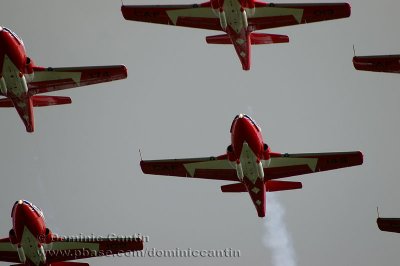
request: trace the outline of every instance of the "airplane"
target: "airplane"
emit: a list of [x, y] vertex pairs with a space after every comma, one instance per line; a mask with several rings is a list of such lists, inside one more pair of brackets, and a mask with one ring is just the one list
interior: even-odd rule
[[265, 217], [266, 211], [266, 192], [271, 192], [296, 189], [302, 189], [302, 182], [274, 180], [287, 177], [312, 173], [359, 165], [363, 164], [363, 156], [360, 151], [344, 152], [292, 154], [272, 152], [270, 148], [263, 140], [261, 130], [257, 123], [249, 116], [244, 114], [239, 114], [234, 119], [230, 128], [231, 142], [227, 149], [225, 154], [215, 157], [156, 160], [141, 160], [140, 165], [143, 173], [157, 175], [177, 176], [191, 178], [199, 178], [213, 180], [235, 181], [236, 183], [221, 186], [222, 192], [227, 193], [248, 192], [259, 217]]
[[42, 211], [30, 202], [26, 200], [18, 200], [13, 206], [11, 214], [13, 227], [9, 232], [9, 237], [0, 239], [0, 261], [6, 262], [17, 263], [13, 266], [20, 266], [24, 265], [28, 266], [88, 266], [88, 263], [68, 262], [74, 260], [92, 257], [108, 256], [130, 252], [143, 249], [143, 241], [139, 238], [119, 238], [91, 237], [80, 236], [70, 237], [60, 237], [52, 233], [52, 231], [46, 227], [44, 216]]
[[351, 13], [351, 6], [347, 3], [302, 3], [284, 4], [268, 3], [255, 0], [212, 0], [201, 4], [179, 5], [122, 5], [121, 10], [124, 18], [128, 20], [171, 25], [212, 30], [224, 31], [226, 34], [205, 37], [208, 44], [233, 44], [242, 66], [243, 70], [250, 70], [251, 45], [282, 43], [289, 43], [289, 38], [285, 35], [281, 35], [261, 33], [254, 33], [254, 31], [273, 28], [344, 18], [349, 17]]
[[363, 71], [381, 72], [394, 73], [400, 73], [400, 55], [377, 55], [373, 56], [353, 56], [353, 64], [355, 69]]
[[127, 70], [125, 66], [121, 65], [100, 66], [49, 68], [37, 66], [26, 54], [24, 43], [14, 32], [7, 28], [0, 26], [0, 96], [4, 96], [5, 98], [0, 99], [0, 107], [15, 107], [26, 128], [27, 132], [34, 132], [34, 122], [33, 107], [49, 106], [54, 105], [70, 104], [72, 100], [68, 97], [52, 96], [38, 96], [38, 94], [67, 89], [99, 83], [127, 78]]

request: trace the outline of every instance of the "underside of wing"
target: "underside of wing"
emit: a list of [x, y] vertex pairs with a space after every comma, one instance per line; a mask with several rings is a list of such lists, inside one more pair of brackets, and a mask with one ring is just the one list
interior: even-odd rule
[[254, 15], [249, 16], [249, 24], [254, 30], [258, 30], [302, 24], [344, 18], [349, 17], [351, 12], [350, 4], [346, 3], [325, 3], [295, 4], [279, 4], [269, 3], [269, 4], [258, 2], [256, 6]]
[[123, 239], [115, 238], [99, 238], [97, 237], [93, 239], [81, 237], [82, 239], [71, 238], [61, 239], [53, 242], [49, 245], [49, 249], [46, 250], [46, 258], [49, 263], [93, 257], [107, 256], [115, 254], [120, 254], [144, 249], [143, 248], [143, 242], [141, 239], [132, 237]]
[[385, 231], [389, 232], [400, 233], [400, 218], [378, 218], [377, 221], [378, 226], [381, 231]]
[[218, 17], [214, 14], [209, 2], [204, 4], [184, 5], [132, 5], [122, 6], [121, 9], [123, 15], [126, 20], [139, 21], [144, 22], [179, 26], [215, 30], [222, 30]]
[[94, 84], [112, 81], [114, 80], [125, 79], [127, 76], [127, 70], [125, 66], [121, 65], [116, 65], [112, 66], [99, 66], [55, 68], [34, 67], [34, 80], [28, 84], [29, 92], [31, 95], [67, 89]]
[[19, 263], [20, 262], [16, 248], [13, 246], [9, 240], [9, 238], [2, 238], [4, 239], [0, 239], [0, 261], [5, 262]]
[[353, 57], [353, 63], [354, 67], [358, 70], [367, 71], [379, 72], [396, 73], [400, 73], [400, 55], [377, 55], [375, 56], [357, 56]]
[[237, 176], [235, 168], [227, 159], [225, 155], [224, 156], [184, 159], [160, 160], [155, 160], [141, 161], [140, 163], [143, 173], [147, 174], [160, 175], [174, 176], [194, 178], [237, 181]]
[[272, 154], [268, 167], [264, 168], [264, 171], [266, 179], [274, 179], [307, 174], [323, 171], [327, 171], [340, 168], [344, 168], [363, 164], [363, 157], [362, 153], [358, 151], [352, 152], [344, 152], [322, 153], [296, 154]]

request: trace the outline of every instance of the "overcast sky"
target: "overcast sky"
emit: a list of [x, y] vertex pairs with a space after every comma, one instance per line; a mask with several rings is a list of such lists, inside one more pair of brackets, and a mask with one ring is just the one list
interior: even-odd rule
[[[21, 198], [28, 199], [44, 211], [49, 228], [60, 235], [92, 234], [99, 235], [140, 233], [151, 238], [146, 248], [169, 249], [233, 249], [241, 251], [241, 258], [100, 258], [84, 260], [92, 265], [256, 265], [288, 266], [283, 263], [275, 263], [276, 249], [264, 246], [265, 238], [271, 238], [265, 225], [279, 218], [278, 226], [290, 239], [296, 265], [310, 266], [365, 265], [397, 265], [399, 257], [400, 235], [382, 232], [376, 226], [376, 206], [380, 207], [381, 216], [400, 217], [399, 194], [400, 75], [356, 71], [352, 64], [354, 43], [357, 55], [390, 54], [399, 53], [400, 38], [398, 32], [400, 2], [393, 0], [374, 1], [352, 0], [352, 16], [346, 19], [275, 29], [263, 32], [289, 35], [290, 44], [252, 46], [252, 69], [248, 72], [243, 71], [233, 47], [206, 44], [205, 37], [220, 32], [125, 21], [120, 12], [120, 1], [91, 0], [83, 1], [15, 1], [1, 1], [0, 23], [16, 32], [24, 41], [28, 54], [38, 65], [51, 67], [120, 64], [126, 64], [129, 79], [52, 93], [73, 98], [71, 105], [35, 108], [35, 133], [28, 135], [14, 108], [0, 110], [0, 165], [2, 180], [0, 187], [0, 230], [6, 238], [11, 225], [10, 213], [13, 202]], [[320, 152], [362, 150], [364, 154], [364, 166], [291, 178], [304, 183], [301, 190], [275, 193], [273, 199], [267, 193], [267, 219], [259, 219], [248, 194], [222, 194], [220, 188], [225, 182], [143, 175], [139, 166], [139, 147], [144, 159], [178, 158], [221, 155], [230, 143], [229, 126], [237, 113], [248, 113], [261, 125], [265, 141], [275, 152]], [[141, 1], [125, 0], [125, 4], [167, 4], [169, 1], [153, 0]], [[193, 3], [185, 0], [173, 0], [175, 4]], [[276, 211], [279, 206], [284, 213]]]

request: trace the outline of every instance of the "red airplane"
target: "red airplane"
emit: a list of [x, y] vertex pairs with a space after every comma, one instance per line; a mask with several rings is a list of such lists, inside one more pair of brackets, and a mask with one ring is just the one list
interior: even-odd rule
[[394, 73], [400, 73], [400, 55], [379, 55], [375, 56], [353, 56], [353, 64], [355, 69], [365, 71], [381, 72]]
[[378, 228], [382, 231], [386, 231], [391, 232], [400, 233], [400, 218], [382, 218], [378, 217], [377, 220]]
[[14, 204], [11, 214], [13, 226], [9, 233], [9, 237], [0, 239], [0, 261], [6, 262], [17, 263], [15, 266], [19, 265], [42, 266], [46, 265], [59, 266], [88, 266], [88, 263], [66, 262], [66, 261], [92, 257], [107, 256], [114, 254], [120, 254], [143, 249], [143, 241], [138, 238], [108, 238], [96, 237], [92, 239], [88, 237], [80, 237], [62, 238], [55, 235], [46, 227], [44, 219], [43, 212], [27, 200], [19, 200]]
[[233, 44], [240, 60], [244, 70], [249, 70], [250, 66], [251, 44], [261, 44], [284, 43], [290, 42], [288, 36], [262, 33], [253, 33], [254, 31], [279, 27], [344, 18], [349, 17], [351, 12], [350, 4], [346, 3], [282, 4], [267, 3], [254, 0], [212, 0], [201, 4], [181, 5], [123, 5], [121, 9], [125, 19], [129, 20], [163, 24], [203, 29], [224, 31], [226, 34], [206, 37], [206, 42], [210, 44]]
[[76, 67], [56, 68], [48, 68], [36, 66], [33, 61], [26, 54], [23, 41], [13, 32], [6, 28], [0, 27], [0, 95], [8, 98], [0, 99], [0, 107], [15, 107], [26, 127], [27, 132], [34, 132], [34, 124], [33, 107], [67, 104], [71, 103], [70, 97], [48, 96], [35, 96], [39, 94], [93, 84], [127, 78], [127, 69], [124, 65], [104, 66]]
[[215, 157], [141, 161], [140, 165], [145, 174], [165, 175], [218, 180], [236, 181], [237, 183], [221, 186], [222, 192], [248, 192], [256, 208], [259, 217], [265, 217], [265, 192], [270, 192], [303, 188], [301, 182], [283, 181], [276, 181], [275, 179], [318, 172], [359, 165], [363, 164], [363, 156], [360, 151], [348, 152], [297, 154], [284, 154], [272, 152], [270, 148], [263, 140], [260, 128], [253, 119], [246, 115], [240, 114], [235, 117], [232, 123], [230, 131], [231, 135], [231, 144], [227, 148], [226, 154]]

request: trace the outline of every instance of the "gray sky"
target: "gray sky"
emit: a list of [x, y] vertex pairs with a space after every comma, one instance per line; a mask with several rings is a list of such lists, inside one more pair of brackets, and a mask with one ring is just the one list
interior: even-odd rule
[[[318, 152], [360, 150], [364, 153], [364, 166], [292, 178], [303, 182], [303, 190], [276, 193], [274, 198], [285, 211], [282, 220], [291, 239], [297, 265], [396, 265], [399, 258], [400, 235], [380, 232], [376, 225], [376, 206], [380, 206], [381, 216], [400, 216], [398, 185], [400, 137], [399, 116], [400, 76], [393, 74], [358, 72], [352, 67], [353, 43], [359, 55], [399, 53], [398, 18], [399, 2], [394, 0], [375, 1], [351, 0], [352, 16], [347, 19], [262, 31], [290, 36], [290, 44], [253, 46], [252, 70], [243, 72], [233, 46], [206, 45], [205, 37], [219, 32], [125, 21], [120, 12], [120, 1], [3, 1], [0, 10], [1, 25], [9, 27], [24, 40], [28, 55], [39, 65], [52, 67], [91, 65], [126, 64], [129, 79], [53, 93], [72, 98], [72, 105], [42, 108], [35, 108], [36, 133], [28, 134], [14, 109], [1, 109], [0, 165], [3, 183], [0, 187], [0, 228], [6, 238], [11, 227], [10, 211], [14, 201], [24, 197], [44, 210], [49, 228], [62, 235], [91, 234], [99, 235], [140, 233], [151, 237], [146, 248], [169, 249], [240, 249], [241, 258], [100, 258], [84, 260], [92, 265], [246, 265], [263, 265], [286, 266], [273, 264], [274, 250], [264, 246], [263, 239], [267, 233], [265, 222], [274, 217], [267, 197], [267, 219], [259, 219], [248, 194], [222, 194], [219, 188], [224, 182], [144, 175], [140, 169], [138, 148], [145, 159], [195, 157], [223, 154], [230, 141], [229, 126], [234, 116], [241, 112], [251, 114], [262, 127], [265, 142], [276, 152]], [[165, 4], [170, 2], [157, 0], [138, 1], [126, 0], [126, 4]], [[175, 4], [192, 3], [185, 0], [173, 0]], [[279, 2], [305, 2], [295, 0]]]

